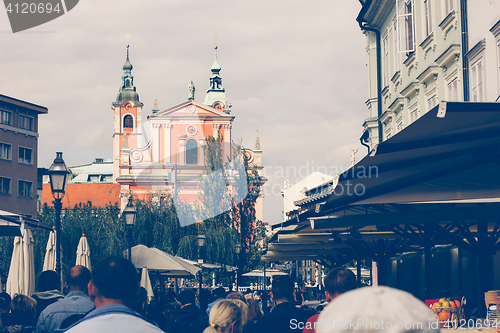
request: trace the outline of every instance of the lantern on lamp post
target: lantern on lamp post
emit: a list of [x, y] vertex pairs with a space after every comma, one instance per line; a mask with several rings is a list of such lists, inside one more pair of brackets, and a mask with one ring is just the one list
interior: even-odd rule
[[56, 214], [55, 226], [56, 230], [56, 271], [61, 280], [61, 243], [61, 225], [60, 227], [61, 219], [62, 199], [65, 194], [69, 171], [62, 157], [62, 152], [56, 152], [56, 157], [47, 172], [50, 179], [51, 190], [54, 201], [53, 201]]
[[124, 216], [127, 230], [128, 248], [128, 258], [131, 262], [132, 260], [132, 255], [131, 251], [132, 243], [132, 232], [136, 217], [137, 212], [134, 206], [133, 206], [131, 197], [130, 197], [126, 206], [122, 213]]

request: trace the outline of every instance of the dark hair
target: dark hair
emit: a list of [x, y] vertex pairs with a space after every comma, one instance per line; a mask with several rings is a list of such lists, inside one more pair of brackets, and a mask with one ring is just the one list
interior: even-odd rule
[[10, 296], [8, 293], [3, 292], [1, 293], [0, 294], [0, 310], [2, 309], [6, 310], [10, 310], [11, 297]]
[[282, 299], [293, 300], [293, 297], [294, 285], [290, 277], [288, 276], [282, 275], [284, 276], [277, 276], [273, 278], [272, 287], [273, 298], [276, 300]]
[[135, 266], [129, 261], [120, 257], [108, 257], [97, 264], [92, 273], [92, 278], [93, 284], [97, 289], [100, 295], [109, 299], [121, 300], [125, 303], [131, 303], [136, 298], [139, 288], [138, 276]]
[[193, 291], [188, 289], [183, 291], [178, 295], [177, 300], [183, 305], [190, 304], [195, 304], [196, 300], [196, 297]]
[[69, 286], [73, 286], [78, 287], [82, 290], [86, 291], [87, 289], [88, 284], [91, 279], [91, 272], [85, 266], [77, 265], [70, 269], [70, 270], [67, 276], [67, 282]]
[[42, 292], [50, 290], [60, 290], [60, 280], [59, 276], [55, 271], [51, 270], [46, 270], [41, 273], [38, 280], [38, 292]]
[[212, 291], [213, 295], [216, 299], [219, 298], [224, 298], [226, 293], [224, 288], [223, 287], [219, 287], [215, 289], [214, 288], [213, 293]]
[[353, 272], [349, 269], [343, 267], [339, 267], [333, 269], [329, 271], [325, 278], [324, 282], [326, 291], [331, 295], [340, 294], [357, 288], [357, 284], [356, 277]]

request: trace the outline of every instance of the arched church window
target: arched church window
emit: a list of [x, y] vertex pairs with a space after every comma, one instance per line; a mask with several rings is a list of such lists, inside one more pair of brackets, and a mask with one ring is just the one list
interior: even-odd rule
[[187, 141], [186, 146], [186, 164], [197, 164], [198, 160], [198, 149], [196, 140], [192, 139], [191, 139]]
[[130, 87], [130, 81], [128, 78], [126, 81], [126, 87]]
[[126, 115], [123, 120], [123, 128], [133, 128], [133, 117], [130, 115]]

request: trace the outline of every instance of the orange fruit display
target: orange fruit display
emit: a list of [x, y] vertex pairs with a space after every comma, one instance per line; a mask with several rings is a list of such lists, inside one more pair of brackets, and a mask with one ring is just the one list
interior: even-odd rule
[[449, 301], [449, 305], [451, 308], [455, 308], [456, 307], [456, 303], [452, 300], [453, 301]]
[[456, 308], [460, 308], [461, 306], [460, 301], [456, 300], [454, 300], [456, 307]]
[[442, 310], [444, 311], [441, 311], [438, 315], [438, 319], [441, 321], [445, 321], [449, 320], [451, 316], [450, 312], [446, 311]]
[[446, 307], [444, 308], [450, 307], [450, 302], [446, 301], [442, 302], [442, 307]]

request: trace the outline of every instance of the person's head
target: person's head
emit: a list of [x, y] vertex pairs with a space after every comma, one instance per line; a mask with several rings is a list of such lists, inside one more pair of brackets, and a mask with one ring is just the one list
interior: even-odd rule
[[2, 293], [0, 293], [0, 313], [9, 313], [10, 311], [11, 298], [9, 294], [4, 292]]
[[245, 302], [245, 296], [240, 292], [231, 292], [233, 293], [229, 293], [226, 297], [226, 299], [238, 299], [244, 302]]
[[24, 295], [20, 294], [16, 294], [11, 302], [11, 313], [17, 317], [29, 321], [36, 321], [36, 304], [37, 304], [36, 300], [31, 297]]
[[254, 322], [258, 320], [263, 315], [261, 310], [256, 300], [255, 299], [250, 297], [250, 298], [245, 299], [249, 309], [248, 316], [248, 320]]
[[39, 292], [43, 292], [51, 290], [59, 290], [60, 292], [60, 281], [59, 276], [55, 271], [51, 270], [46, 270], [41, 273], [38, 280], [38, 290]]
[[211, 310], [209, 316], [209, 322], [210, 326], [205, 329], [202, 333], [242, 333], [241, 315], [242, 316], [240, 309], [237, 305], [232, 302], [228, 300], [221, 300], [214, 305]]
[[146, 315], [146, 305], [148, 302], [147, 290], [143, 287], [139, 287], [139, 292], [136, 298], [133, 303], [132, 309], [143, 316]]
[[89, 296], [94, 302], [96, 308], [108, 304], [120, 304], [131, 305], [137, 296], [139, 289], [139, 282], [136, 269], [130, 261], [120, 257], [110, 257], [99, 262], [93, 270], [92, 274], [92, 278], [88, 285]]
[[71, 268], [67, 276], [65, 284], [66, 288], [70, 291], [77, 290], [87, 292], [88, 284], [91, 279], [91, 272], [85, 266], [78, 265]]
[[333, 269], [329, 271], [324, 280], [325, 290], [325, 295], [328, 302], [329, 302], [341, 294], [346, 292], [357, 288], [357, 284], [356, 277], [353, 272], [349, 269], [341, 267]]
[[223, 287], [219, 287], [215, 289], [214, 289], [212, 293], [213, 293], [214, 299], [217, 299], [224, 298], [226, 294], [225, 289]]
[[293, 301], [293, 297], [294, 285], [290, 277], [285, 275], [281, 276], [277, 276], [273, 278], [272, 285], [271, 297], [277, 302]]
[[[327, 305], [318, 318], [317, 333], [342, 333], [347, 330], [343, 323], [356, 323], [348, 330], [353, 333], [378, 333], [382, 332], [401, 333], [439, 333], [440, 329], [436, 321], [436, 315], [424, 303], [407, 292], [383, 286], [365, 287], [349, 291], [340, 295]], [[339, 325], [331, 323], [341, 323]]]
[[226, 300], [230, 301], [236, 305], [237, 305], [240, 310], [241, 314], [241, 323], [244, 328], [247, 325], [248, 321], [248, 317], [249, 309], [247, 303], [238, 299], [233, 299], [235, 298]]
[[189, 289], [186, 289], [179, 293], [177, 299], [181, 307], [182, 307], [189, 304], [195, 304], [196, 300], [196, 297], [193, 291]]

